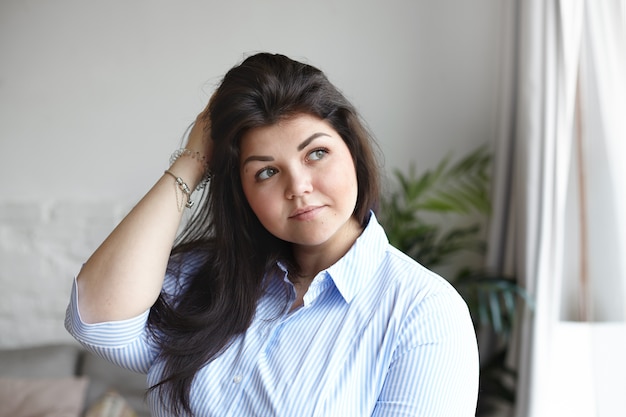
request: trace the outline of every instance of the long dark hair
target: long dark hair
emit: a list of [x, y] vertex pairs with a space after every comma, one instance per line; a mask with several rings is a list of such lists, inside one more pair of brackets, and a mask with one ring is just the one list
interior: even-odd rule
[[189, 397], [191, 383], [198, 370], [223, 352], [235, 336], [244, 333], [251, 323], [258, 300], [263, 292], [263, 277], [275, 268], [278, 260], [294, 273], [298, 267], [293, 260], [290, 244], [271, 235], [261, 224], [249, 206], [242, 189], [239, 170], [240, 142], [244, 134], [254, 128], [271, 125], [298, 114], [310, 114], [326, 121], [338, 132], [348, 146], [355, 163], [358, 185], [358, 196], [353, 215], [363, 227], [368, 223], [370, 211], [377, 210], [379, 195], [379, 170], [373, 149], [373, 141], [353, 106], [319, 69], [280, 55], [261, 53], [249, 57], [227, 72], [201, 117], [209, 119], [213, 151], [210, 163], [213, 178], [210, 187], [172, 252], [169, 274], [180, 275], [182, 262], [196, 262], [196, 267], [185, 280], [184, 290], [175, 300], [163, 293], [152, 308], [148, 322], [161, 351], [160, 358], [164, 363], [163, 379], [150, 390], [158, 390], [163, 403], [170, 402], [174, 414], [191, 413]]

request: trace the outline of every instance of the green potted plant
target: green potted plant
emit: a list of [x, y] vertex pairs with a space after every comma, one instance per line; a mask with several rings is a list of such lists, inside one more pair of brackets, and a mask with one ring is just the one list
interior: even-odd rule
[[412, 164], [406, 174], [399, 170], [394, 171], [396, 183], [391, 191], [382, 198], [379, 216], [392, 244], [425, 266], [438, 272], [452, 283], [467, 302], [479, 341], [481, 353], [481, 371], [479, 404], [477, 415], [488, 415], [498, 403], [513, 404], [515, 400], [515, 372], [506, 366], [506, 357], [510, 346], [511, 327], [518, 312], [518, 300], [523, 300], [530, 305], [526, 292], [512, 278], [486, 271], [482, 264], [486, 248], [485, 231], [491, 208], [490, 193], [490, 176], [491, 156], [486, 146], [482, 146], [452, 164], [449, 157], [444, 158], [434, 169], [428, 170], [418, 176]]

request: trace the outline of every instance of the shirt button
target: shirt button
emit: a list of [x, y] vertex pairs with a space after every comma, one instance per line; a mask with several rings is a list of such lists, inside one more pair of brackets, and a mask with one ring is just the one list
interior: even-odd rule
[[233, 382], [237, 384], [238, 384], [242, 381], [242, 377], [241, 375], [237, 375], [233, 377]]

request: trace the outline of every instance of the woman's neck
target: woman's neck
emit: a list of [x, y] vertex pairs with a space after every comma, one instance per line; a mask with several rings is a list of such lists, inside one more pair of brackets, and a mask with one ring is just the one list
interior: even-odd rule
[[294, 245], [293, 249], [294, 257], [300, 271], [296, 279], [311, 282], [318, 273], [334, 264], [348, 252], [362, 232], [363, 229], [356, 219], [352, 218], [349, 222], [330, 239], [322, 244], [314, 246]]

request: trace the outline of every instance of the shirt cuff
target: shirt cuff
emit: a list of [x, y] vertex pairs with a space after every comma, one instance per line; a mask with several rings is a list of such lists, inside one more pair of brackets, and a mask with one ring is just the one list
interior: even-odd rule
[[142, 335], [145, 329], [149, 313], [149, 309], [135, 317], [129, 319], [96, 323], [85, 323], [81, 318], [78, 306], [78, 290], [76, 279], [74, 279], [71, 295], [70, 302], [66, 311], [65, 326], [69, 333], [81, 343], [97, 347], [114, 348], [120, 348], [128, 345], [133, 342]]

